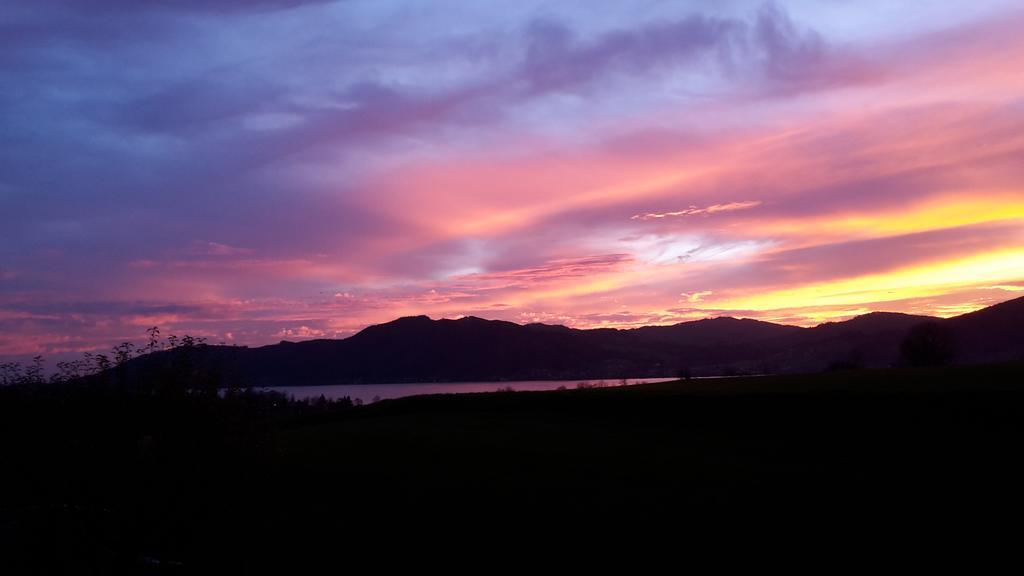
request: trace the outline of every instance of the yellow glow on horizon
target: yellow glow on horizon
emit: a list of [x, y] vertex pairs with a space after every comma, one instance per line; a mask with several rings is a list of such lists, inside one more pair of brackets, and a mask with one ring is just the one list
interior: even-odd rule
[[808, 321], [812, 321], [816, 324], [827, 322], [838, 321], [870, 313], [872, 310], [862, 307], [846, 308], [838, 310], [821, 310], [798, 312], [799, 316], [806, 319]]
[[1024, 220], [1024, 191], [1010, 195], [993, 193], [984, 197], [970, 197], [968, 193], [955, 197], [944, 196], [926, 201], [914, 206], [896, 211], [880, 212], [862, 212], [834, 215], [827, 215], [811, 219], [784, 219], [762, 222], [755, 221], [742, 223], [743, 228], [751, 230], [758, 234], [790, 234], [798, 236], [815, 236], [819, 235], [868, 238], [909, 234], [1002, 221]]
[[781, 309], [812, 308], [822, 306], [852, 306], [872, 302], [882, 302], [943, 295], [954, 289], [985, 284], [1016, 281], [1024, 277], [1024, 247], [988, 253], [938, 264], [910, 267], [890, 272], [863, 276], [773, 292], [711, 303], [716, 308], [763, 311]]

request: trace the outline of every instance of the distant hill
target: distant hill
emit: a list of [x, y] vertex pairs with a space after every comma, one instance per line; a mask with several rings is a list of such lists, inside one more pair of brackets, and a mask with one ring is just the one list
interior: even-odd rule
[[954, 363], [970, 363], [1024, 359], [1024, 299], [1018, 299], [948, 320], [894, 313], [873, 313], [847, 320], [806, 328], [726, 317], [631, 329], [579, 329], [541, 324], [523, 324], [472, 317], [433, 320], [425, 316], [406, 317], [370, 327], [347, 339], [281, 343], [255, 348], [204, 346], [194, 352], [197, 361], [211, 365], [227, 379], [251, 386], [272, 386], [400, 382], [527, 380], [534, 379], [583, 379], [674, 376], [684, 369], [694, 376], [815, 372], [832, 369], [894, 366], [900, 362], [900, 345], [913, 327], [926, 322], [937, 322], [954, 342]]
[[1018, 298], [977, 311], [949, 319], [944, 322], [951, 332], [957, 363], [983, 363], [1024, 360], [1024, 298]]

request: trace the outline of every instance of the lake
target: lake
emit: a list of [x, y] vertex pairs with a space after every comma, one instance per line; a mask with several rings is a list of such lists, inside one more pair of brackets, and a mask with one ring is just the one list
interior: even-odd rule
[[365, 403], [370, 403], [376, 400], [391, 399], [415, 395], [490, 392], [511, 388], [516, 391], [536, 391], [553, 390], [563, 387], [570, 389], [586, 386], [602, 387], [639, 384], [672, 381], [678, 378], [637, 378], [629, 379], [550, 381], [465, 382], [461, 383], [412, 383], [390, 384], [340, 385], [273, 387], [260, 388], [259, 390], [280, 392], [292, 396], [296, 399], [318, 398], [322, 395], [328, 399], [336, 399], [347, 396], [354, 401], [358, 399]]

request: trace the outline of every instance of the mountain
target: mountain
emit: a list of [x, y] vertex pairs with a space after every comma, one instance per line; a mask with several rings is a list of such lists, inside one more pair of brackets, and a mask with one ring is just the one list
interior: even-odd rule
[[977, 311], [949, 319], [944, 322], [949, 330], [956, 361], [962, 363], [985, 363], [1024, 360], [1024, 298], [1018, 298]]
[[828, 322], [812, 328], [803, 329], [775, 343], [778, 352], [760, 360], [768, 369], [760, 372], [813, 372], [823, 370], [862, 367], [884, 367], [896, 365], [900, 360], [900, 345], [911, 328], [925, 322], [939, 320], [932, 317], [882, 312], [874, 312], [841, 322]]
[[[253, 386], [265, 386], [446, 381], [487, 381], [549, 379], [585, 379], [674, 376], [684, 369], [695, 376], [772, 373], [795, 373], [859, 367], [887, 367], [901, 363], [901, 345], [914, 326], [934, 322], [953, 345], [955, 362], [966, 363], [1024, 359], [1024, 341], [1019, 332], [1024, 323], [1024, 298], [951, 319], [891, 313], [872, 313], [842, 322], [830, 322], [809, 329], [747, 319], [713, 318], [667, 326], [653, 326], [630, 329], [579, 329], [543, 324], [523, 324], [473, 317], [433, 320], [425, 316], [406, 317], [370, 327], [347, 339], [287, 342], [255, 348], [204, 346], [190, 352], [190, 362], [203, 363], [227, 380]], [[132, 362], [154, 362], [144, 357]]]

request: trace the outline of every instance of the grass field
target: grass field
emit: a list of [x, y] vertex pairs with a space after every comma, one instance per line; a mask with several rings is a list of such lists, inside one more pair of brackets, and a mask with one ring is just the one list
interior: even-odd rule
[[62, 404], [52, 398], [5, 403], [4, 449], [14, 472], [3, 479], [3, 542], [17, 546], [19, 562], [53, 562], [62, 557], [73, 566], [157, 566], [165, 573], [211, 566], [245, 572], [346, 537], [408, 533], [433, 536], [442, 522], [473, 533], [525, 525], [549, 531], [609, 531], [662, 522], [698, 525], [708, 518], [748, 519], [803, 514], [835, 520], [851, 514], [907, 515], [919, 518], [986, 511], [1010, 515], [1019, 503], [1024, 415], [1024, 364], [689, 381], [600, 389], [410, 397], [361, 407], [275, 416], [274, 408], [228, 405], [218, 399], [165, 401], [143, 398], [72, 396]]

